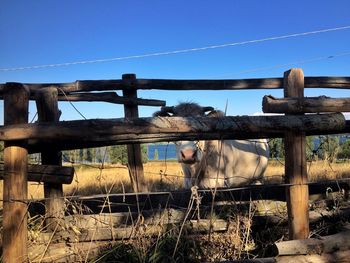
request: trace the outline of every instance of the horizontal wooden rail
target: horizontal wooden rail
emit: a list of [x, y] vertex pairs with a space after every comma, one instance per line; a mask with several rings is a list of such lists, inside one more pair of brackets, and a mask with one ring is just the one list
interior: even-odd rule
[[[139, 79], [127, 82], [120, 79], [118, 80], [82, 80], [69, 83], [60, 83], [24, 84], [33, 92], [40, 89], [52, 86], [60, 89], [67, 93], [90, 91], [103, 91], [112, 90], [135, 89], [142, 89], [146, 90], [150, 89], [173, 90], [234, 90], [257, 89], [279, 89], [283, 88], [283, 78], [263, 78], [261, 79], [235, 79], [213, 80], [182, 80], [160, 79]], [[305, 77], [305, 88], [325, 88], [350, 89], [350, 77]], [[0, 84], [0, 98], [2, 98], [4, 84]]]
[[[151, 89], [174, 90], [234, 90], [257, 89], [278, 89], [283, 88], [283, 78], [265, 78], [261, 79], [243, 79], [233, 80], [229, 79], [223, 80], [173, 80], [151, 79], [137, 79], [137, 82], [129, 87], [135, 87], [138, 89]], [[350, 88], [350, 77], [305, 77], [305, 88]]]
[[[191, 195], [191, 190], [176, 190], [178, 191], [162, 192], [138, 193], [110, 194], [108, 195], [98, 195], [86, 197], [66, 197], [68, 203], [75, 204], [76, 202], [85, 206], [92, 213], [131, 212], [137, 212], [140, 206], [145, 210], [153, 209], [157, 206], [157, 209], [170, 208], [187, 208]], [[285, 193], [287, 185], [254, 185], [238, 188], [226, 188], [218, 189], [215, 196], [215, 202], [232, 201], [271, 200], [286, 201]], [[310, 197], [313, 201], [315, 195], [322, 195], [324, 200], [330, 188], [334, 192], [349, 192], [349, 180], [333, 181], [312, 183], [308, 183]], [[206, 206], [211, 206], [213, 199], [213, 193], [210, 189], [204, 190], [199, 189], [198, 191], [201, 198], [201, 205]], [[43, 214], [45, 211], [41, 200], [36, 201], [32, 200], [30, 206], [29, 211], [34, 214]], [[105, 206], [106, 197], [109, 205]]]
[[201, 139], [245, 139], [268, 138], [283, 137], [284, 132], [296, 130], [305, 132], [310, 135], [321, 134], [342, 133], [346, 132], [346, 122], [344, 116], [338, 112], [333, 114], [311, 115], [300, 116], [296, 115], [284, 116], [229, 116], [216, 118], [214, 117], [164, 117], [142, 118], [126, 119], [122, 118], [118, 119], [97, 119], [73, 121], [65, 121], [54, 123], [40, 123], [0, 126], [0, 140], [8, 141], [17, 140], [30, 140], [30, 147], [39, 143], [50, 143], [59, 149], [63, 149], [71, 144], [82, 148], [91, 147], [91, 145], [107, 145], [133, 143], [141, 143], [157, 141], [194, 140]]
[[309, 135], [327, 134], [346, 133], [350, 131], [350, 123], [346, 122], [342, 114], [333, 114], [312, 115], [300, 116], [246, 116], [215, 118], [210, 117], [193, 118], [165, 117], [130, 119], [102, 119], [60, 122], [56, 124], [46, 123], [10, 126], [0, 126], [0, 140], [8, 140], [29, 139], [28, 148], [31, 153], [40, 151], [45, 148], [48, 143], [61, 150], [88, 148], [131, 143], [149, 143], [163, 141], [196, 140], [201, 139], [205, 140], [220, 139], [245, 139], [268, 138], [281, 138], [287, 130], [303, 130]]
[[331, 98], [323, 96], [319, 97], [308, 97], [297, 99], [299, 98], [275, 98], [272, 96], [264, 96], [263, 101], [263, 113], [287, 113], [291, 114], [306, 113], [332, 112], [350, 112], [350, 98]]
[[67, 140], [90, 141], [101, 141], [117, 139], [134, 141], [138, 136], [147, 135], [151, 135], [155, 136], [163, 134], [178, 134], [178, 139], [183, 140], [182, 135], [198, 133], [198, 139], [209, 137], [211, 140], [213, 137], [229, 139], [258, 138], [263, 137], [264, 139], [268, 135], [281, 135], [282, 132], [295, 130], [304, 132], [315, 133], [340, 132], [344, 130], [346, 123], [344, 116], [339, 113], [333, 113], [331, 114], [319, 114], [302, 116], [298, 115], [280, 116], [236, 116], [214, 117], [167, 117], [137, 118], [127, 119], [123, 118], [113, 119], [95, 119], [71, 121], [62, 121], [55, 123], [48, 122], [0, 126], [0, 140], [7, 141], [32, 139], [43, 140], [53, 140], [62, 141]]
[[93, 102], [104, 102], [118, 104], [130, 105], [151, 106], [165, 106], [166, 102], [162, 100], [147, 99], [137, 98], [128, 98], [121, 96], [117, 95], [117, 93], [113, 92], [100, 92], [98, 93], [78, 93], [65, 95], [61, 94], [58, 96], [58, 100], [61, 101], [77, 101], [84, 102], [82, 101]]
[[[74, 168], [70, 167], [66, 167], [51, 165], [28, 165], [28, 181], [36, 182], [51, 183], [69, 184], [72, 182], [74, 175]], [[0, 180], [3, 180], [3, 176], [4, 168], [3, 164], [0, 164]]]
[[[53, 237], [53, 233], [41, 233], [36, 242], [43, 244], [46, 244], [52, 240], [52, 243], [63, 242], [74, 237], [76, 242], [89, 242], [109, 240], [122, 240], [126, 239], [137, 238], [138, 236], [134, 226], [121, 226], [119, 228], [107, 225], [103, 227], [98, 227], [94, 226], [84, 226], [85, 230], [78, 234], [70, 231], [61, 232]], [[189, 220], [184, 223], [185, 233], [190, 234], [208, 233], [209, 231], [218, 232], [227, 230], [228, 223], [222, 219], [213, 220], [211, 229], [210, 223], [210, 219], [200, 219], [198, 220]], [[144, 229], [143, 236], [154, 236], [158, 234], [169, 230], [169, 227], [173, 227], [174, 223], [170, 224], [163, 223], [166, 220], [159, 220], [159, 224], [148, 224]], [[176, 222], [179, 224], [182, 222]]]
[[[34, 245], [29, 247], [31, 263], [40, 258], [44, 262], [76, 262], [81, 260], [81, 255], [82, 251], [88, 251], [91, 259], [96, 258], [100, 249], [104, 249], [118, 240], [137, 239], [141, 230], [143, 236], [157, 236], [164, 231], [169, 231], [169, 226], [166, 218], [173, 213], [179, 212], [172, 209], [170, 212], [162, 214], [162, 217], [158, 216], [153, 224], [145, 223], [140, 228], [129, 226], [121, 226], [117, 227], [109, 221], [114, 214], [105, 214], [106, 219], [102, 224], [100, 220], [90, 227], [83, 225], [79, 229], [84, 228], [83, 232], [79, 232], [70, 231], [53, 233], [49, 232], [42, 232], [34, 238]], [[294, 254], [307, 255], [308, 259], [301, 262], [332, 262], [333, 255], [330, 254], [326, 257], [324, 253], [334, 253], [334, 249], [339, 252], [338, 250], [345, 250], [346, 255], [341, 262], [347, 262], [350, 255], [346, 249], [349, 245], [349, 233], [348, 226], [344, 226], [344, 231], [334, 235], [326, 236], [321, 239], [310, 239], [278, 242], [270, 246], [271, 252], [274, 256], [279, 255], [277, 258], [251, 259], [243, 261], [231, 261], [241, 263], [293, 262], [300, 262], [300, 257], [297, 261]], [[228, 230], [229, 223], [222, 219], [214, 219], [211, 223], [210, 219], [200, 219], [196, 220], [188, 220], [183, 225], [186, 235], [193, 235], [204, 234], [210, 232], [224, 232]], [[258, 222], [259, 218], [254, 215], [252, 225], [264, 226], [262, 222]], [[316, 252], [327, 259], [319, 261], [316, 255], [308, 255]], [[77, 226], [77, 222], [72, 220], [70, 225]], [[99, 215], [88, 216], [91, 220], [99, 216]], [[73, 239], [76, 241], [67, 244], [67, 240]], [[183, 223], [183, 219], [176, 222], [178, 224]], [[74, 219], [80, 220], [79, 214]], [[284, 218], [279, 217], [279, 227], [280, 221]], [[278, 261], [277, 259], [285, 258], [284, 260]], [[47, 244], [50, 244], [49, 249], [47, 249]], [[126, 214], [124, 218], [130, 216]], [[171, 226], [173, 228], [174, 222]]]
[[[79, 80], [74, 82], [68, 83], [22, 83], [30, 89], [31, 93], [44, 88], [53, 87], [58, 88], [62, 92], [69, 93], [73, 92], [94, 91], [98, 91], [117, 90], [121, 90], [126, 85], [120, 80], [87, 80], [79, 81]], [[5, 84], [0, 84], [0, 94], [2, 94]]]
[[[111, 226], [87, 228], [85, 225], [83, 230], [75, 231], [68, 230], [54, 233], [50, 232], [43, 232], [34, 238], [35, 244], [29, 248], [31, 262], [82, 262], [82, 255], [84, 255], [84, 261], [89, 262], [101, 257], [101, 251], [106, 251], [106, 247], [111, 246], [115, 240], [121, 240], [136, 239], [141, 237], [156, 237], [169, 231], [169, 229], [173, 229], [174, 225], [163, 224], [161, 220], [160, 223], [156, 225], [142, 224], [142, 226], [123, 226], [118, 228]], [[200, 219], [198, 220], [189, 220], [183, 223], [183, 232], [187, 235], [195, 235], [212, 232], [218, 232], [227, 231], [228, 223], [221, 219], [210, 220], [208, 219]], [[106, 261], [110, 263], [115, 261]], [[75, 222], [71, 225], [75, 226]], [[72, 240], [75, 242], [70, 242]]]
[[[74, 225], [80, 229], [87, 228], [94, 228], [110, 226], [119, 227], [131, 226], [136, 223], [141, 213], [143, 217], [143, 224], [149, 225], [170, 224], [179, 224], [184, 222], [185, 218], [193, 218], [192, 215], [198, 212], [194, 207], [189, 216], [185, 216], [189, 213], [187, 209], [166, 208], [162, 209], [158, 209], [145, 210], [133, 212], [124, 212], [89, 214], [79, 214], [67, 215], [64, 221], [70, 225]], [[265, 205], [261, 206], [257, 205], [252, 221], [253, 226], [273, 226], [277, 224], [280, 226], [284, 226], [288, 225], [288, 220], [287, 215], [283, 216], [283, 209], [286, 209], [285, 203], [281, 201], [273, 201], [265, 200]], [[326, 208], [309, 211], [309, 215], [310, 223], [315, 224], [322, 222], [327, 223], [335, 222], [342, 219], [345, 220], [350, 219], [350, 208], [344, 208], [337, 211], [330, 211]], [[332, 203], [334, 196], [340, 197], [340, 193], [336, 191], [326, 197], [324, 193], [319, 194], [315, 194], [310, 197], [310, 202], [316, 202], [321, 200], [326, 203]], [[237, 202], [233, 204], [240, 213], [244, 214], [252, 208], [245, 202]], [[220, 213], [223, 207], [232, 205], [233, 202], [227, 201], [221, 201], [214, 204], [215, 213]], [[211, 213], [211, 205], [200, 206], [200, 218], [204, 218]], [[219, 218], [214, 220], [218, 222]]]
[[[119, 95], [115, 92], [108, 92], [88, 93], [90, 92], [82, 93], [76, 93], [72, 94], [64, 92], [65, 93], [59, 92], [58, 101], [89, 102], [104, 102], [116, 104], [134, 105], [147, 106], [165, 106], [166, 102], [162, 100], [149, 99], [135, 98], [127, 98]], [[30, 100], [35, 100], [36, 96], [37, 90], [30, 95]], [[40, 89], [44, 90], [45, 88]], [[1, 99], [1, 93], [0, 96]]]

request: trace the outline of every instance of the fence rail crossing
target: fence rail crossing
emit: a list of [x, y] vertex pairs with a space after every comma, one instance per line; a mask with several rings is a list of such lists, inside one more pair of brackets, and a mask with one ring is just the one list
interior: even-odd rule
[[[34, 176], [28, 173], [27, 156], [28, 152], [43, 152], [48, 143], [52, 151], [45, 151], [49, 158], [43, 163], [47, 169], [56, 169], [61, 163], [58, 152], [65, 149], [75, 149], [118, 144], [128, 144], [130, 176], [134, 191], [148, 191], [144, 179], [138, 143], [157, 141], [171, 141], [187, 139], [232, 139], [282, 137], [286, 140], [286, 163], [285, 167], [286, 181], [282, 186], [285, 190], [288, 209], [290, 239], [298, 239], [307, 238], [309, 234], [309, 222], [308, 205], [310, 186], [306, 176], [305, 134], [323, 134], [346, 133], [350, 132], [350, 125], [340, 112], [349, 110], [349, 106], [340, 99], [332, 99], [332, 102], [339, 102], [336, 107], [322, 104], [324, 97], [308, 99], [303, 97], [304, 88], [325, 88], [350, 89], [350, 77], [304, 77], [302, 69], [291, 69], [285, 73], [283, 78], [232, 80], [178, 80], [138, 79], [132, 74], [126, 74], [119, 80], [109, 80], [77, 81], [73, 83], [28, 84], [16, 83], [0, 84], [0, 99], [4, 99], [5, 125], [0, 127], [0, 140], [5, 141], [3, 176], [4, 181], [3, 212], [3, 262], [26, 261], [28, 257], [27, 244], [27, 181]], [[197, 90], [282, 89], [286, 92], [283, 102], [264, 97], [264, 111], [289, 113], [285, 116], [224, 117], [217, 119], [203, 117], [199, 123], [192, 119], [166, 117], [148, 118], [138, 118], [137, 105], [164, 106], [166, 101], [140, 99], [136, 96], [138, 89]], [[84, 120], [64, 123], [58, 121], [57, 101], [100, 101], [125, 104], [125, 119], [107, 120]], [[45, 182], [48, 194], [44, 201], [49, 203], [49, 212], [54, 220], [62, 217], [63, 205], [62, 184], [72, 181], [44, 173], [41, 182]], [[26, 124], [28, 117], [28, 101], [37, 99], [39, 118], [44, 123]], [[143, 198], [159, 198], [160, 194], [144, 193], [117, 197], [139, 202]], [[251, 195], [258, 188], [260, 192], [264, 186], [240, 189]], [[109, 91], [123, 90], [123, 97], [113, 92], [88, 93], [92, 91]], [[308, 112], [336, 112], [327, 114], [302, 115]], [[86, 136], [81, 136], [82, 126], [86, 125]], [[217, 192], [225, 199], [225, 189]], [[240, 133], [240, 127], [245, 127], [245, 134]], [[180, 197], [187, 197], [191, 194], [187, 192]], [[232, 197], [234, 190], [226, 195]], [[49, 92], [56, 95], [46, 97]], [[131, 129], [133, 133], [127, 132], [126, 128]], [[106, 136], [102, 141], [101, 135]], [[174, 126], [178, 131], [174, 133]], [[169, 128], [165, 123], [171, 124]]]

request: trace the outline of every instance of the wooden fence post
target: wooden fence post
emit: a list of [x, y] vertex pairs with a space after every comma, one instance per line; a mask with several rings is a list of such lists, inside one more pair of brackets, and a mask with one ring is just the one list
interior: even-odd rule
[[[287, 186], [286, 193], [288, 213], [289, 231], [289, 239], [303, 239], [308, 238], [309, 232], [309, 220], [308, 203], [309, 195], [307, 181], [308, 183], [306, 165], [306, 140], [305, 133], [301, 132], [289, 131], [285, 133], [285, 177], [286, 183], [292, 184], [291, 186]], [[304, 97], [304, 75], [301, 69], [295, 68], [284, 73], [284, 93], [285, 97], [291, 97], [300, 98]]]
[[[46, 225], [49, 230], [54, 231], [64, 218], [64, 208], [63, 189], [62, 184], [56, 183], [44, 183], [44, 195], [46, 199], [45, 203], [46, 209]], [[36, 92], [36, 102], [38, 114], [38, 118], [39, 122], [59, 122], [60, 113], [58, 107], [58, 92], [56, 88], [50, 87], [51, 88], [46, 88]], [[62, 165], [62, 156], [61, 151], [56, 150], [50, 144], [45, 151], [41, 152], [42, 164], [45, 165]]]
[[[129, 173], [134, 192], [148, 192], [148, 186], [145, 181], [142, 160], [141, 148], [140, 144], [131, 144], [127, 146]], [[128, 105], [124, 104], [125, 118], [138, 118], [139, 114], [137, 105]], [[130, 86], [136, 79], [136, 74], [124, 74], [121, 79], [125, 82], [126, 86]], [[129, 98], [137, 98], [137, 89], [129, 88], [131, 89], [123, 89], [123, 96]]]
[[[27, 156], [28, 152], [24, 141], [12, 141], [10, 142], [5, 142], [4, 157], [4, 172], [3, 195], [3, 230], [2, 247], [3, 251], [2, 258], [2, 262], [27, 262], [27, 204], [23, 201], [27, 199]], [[19, 83], [6, 83], [4, 89], [4, 125], [28, 123], [28, 109], [30, 93], [26, 87]]]

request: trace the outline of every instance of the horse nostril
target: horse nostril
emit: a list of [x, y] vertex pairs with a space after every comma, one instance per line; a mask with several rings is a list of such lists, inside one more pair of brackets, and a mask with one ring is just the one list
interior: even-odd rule
[[194, 159], [196, 159], [197, 152], [197, 148], [196, 150], [194, 150], [192, 157]]
[[180, 156], [182, 162], [187, 163], [194, 163], [196, 161], [197, 157], [197, 151], [194, 149], [182, 149], [184, 150], [180, 150], [179, 154], [179, 158]]

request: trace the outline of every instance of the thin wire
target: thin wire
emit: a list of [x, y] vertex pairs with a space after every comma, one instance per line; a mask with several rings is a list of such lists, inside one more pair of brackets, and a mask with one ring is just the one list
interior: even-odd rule
[[58, 88], [63, 94], [66, 98], [66, 99], [69, 103], [75, 110], [83, 119], [87, 120], [87, 119], [75, 106], [72, 102], [67, 96], [63, 89], [62, 89], [58, 87]]
[[[276, 186], [285, 187], [301, 185], [312, 185], [316, 182], [305, 182], [303, 183], [295, 183], [269, 184], [261, 186], [259, 185], [254, 185], [238, 187], [230, 188], [219, 188], [218, 190], [221, 192], [231, 192], [252, 190], [258, 188], [271, 188]], [[135, 193], [112, 193], [108, 194], [104, 194], [84, 195], [72, 195], [60, 197], [55, 197], [55, 199], [69, 199], [73, 201], [76, 200], [91, 200], [100, 201], [99, 198], [106, 198], [122, 196], [131, 196], [135, 195]], [[26, 198], [22, 199], [12, 199], [6, 200], [0, 199], [0, 201], [9, 202], [20, 202], [25, 203], [32, 202], [36, 202], [53, 199], [51, 198]], [[137, 193], [137, 194], [141, 194], [150, 196], [153, 195], [162, 195], [166, 194], [171, 195], [174, 193], [187, 193], [191, 190], [178, 190], [174, 191], [165, 191], [145, 193]], [[317, 184], [325, 184], [330, 183], [335, 181], [338, 182], [349, 182], [350, 178], [341, 178], [334, 180], [323, 180], [316, 183]], [[198, 189], [198, 193], [204, 194], [207, 193], [211, 193], [213, 189], [207, 188], [209, 189]]]
[[69, 62], [52, 64], [38, 65], [21, 67], [7, 68], [0, 68], [0, 72], [16, 71], [25, 70], [39, 69], [57, 67], [63, 67], [67, 66], [88, 64], [97, 63], [102, 63], [116, 61], [124, 60], [145, 58], [150, 57], [170, 55], [195, 52], [221, 48], [243, 45], [258, 43], [277, 40], [292, 38], [330, 32], [338, 31], [343, 30], [350, 29], [350, 25], [347, 26], [318, 30], [293, 34], [278, 36], [259, 39], [237, 42], [216, 45], [194, 48], [185, 49], [169, 51], [152, 53], [139, 55], [133, 55], [129, 56], [100, 59], [80, 61]]
[[33, 123], [38, 114], [38, 113], [37, 111], [29, 123]]
[[277, 64], [272, 66], [256, 68], [240, 71], [236, 72], [212, 76], [215, 77], [222, 77], [236, 75], [240, 75], [244, 74], [257, 72], [262, 71], [266, 71], [278, 68], [281, 68], [293, 65], [299, 65], [316, 62], [326, 60], [333, 59], [339, 57], [349, 56], [350, 55], [350, 51], [345, 51], [347, 52], [339, 53], [334, 55], [330, 55], [318, 57], [302, 60], [280, 64]]

